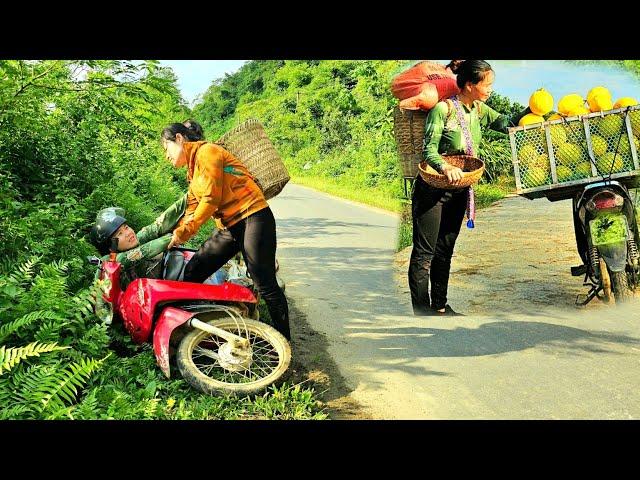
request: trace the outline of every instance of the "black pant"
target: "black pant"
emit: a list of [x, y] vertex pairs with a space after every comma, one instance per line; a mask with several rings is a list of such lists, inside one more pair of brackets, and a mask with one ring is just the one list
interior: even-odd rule
[[[447, 302], [447, 293], [451, 259], [456, 241], [466, 209], [468, 188], [449, 190], [438, 189], [430, 186], [419, 177], [415, 180], [412, 201], [413, 233], [413, 246], [408, 274], [414, 315], [423, 315], [430, 312], [430, 308], [438, 310], [444, 308]], [[431, 300], [429, 294], [429, 282], [431, 282]]]
[[184, 281], [202, 282], [221, 267], [239, 251], [242, 252], [249, 273], [257, 289], [266, 303], [275, 328], [290, 341], [290, 335], [288, 305], [285, 295], [277, 284], [275, 265], [276, 239], [276, 225], [272, 210], [268, 207], [251, 215], [225, 230], [216, 230], [194, 255], [185, 268]]

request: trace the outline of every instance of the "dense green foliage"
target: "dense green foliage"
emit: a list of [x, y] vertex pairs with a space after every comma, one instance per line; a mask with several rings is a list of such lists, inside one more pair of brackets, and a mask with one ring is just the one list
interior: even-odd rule
[[[114, 204], [126, 209], [129, 223], [136, 229], [149, 223], [187, 188], [184, 171], [175, 170], [163, 157], [158, 135], [164, 125], [189, 117], [190, 113], [179, 93], [173, 73], [156, 62], [92, 61], [4, 61], [0, 64], [0, 418], [106, 418], [127, 419], [150, 418], [322, 418], [311, 390], [285, 384], [256, 399], [215, 398], [197, 393], [181, 379], [166, 381], [156, 363], [150, 345], [135, 346], [118, 324], [108, 328], [93, 315], [93, 268], [83, 258], [97, 253], [86, 237], [98, 209]], [[190, 245], [203, 240], [211, 230], [210, 222]]]

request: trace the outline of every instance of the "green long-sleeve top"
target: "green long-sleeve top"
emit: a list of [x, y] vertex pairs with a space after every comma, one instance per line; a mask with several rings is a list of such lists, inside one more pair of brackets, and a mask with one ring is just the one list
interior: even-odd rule
[[[172, 237], [171, 233], [185, 212], [187, 203], [187, 195], [185, 194], [178, 200], [164, 211], [152, 224], [146, 226], [136, 233], [139, 245], [132, 249], [118, 253], [116, 259], [122, 266], [121, 285], [124, 289], [132, 279], [139, 277], [157, 278], [159, 272], [155, 272], [162, 258], [162, 254], [167, 248]], [[109, 254], [101, 259], [108, 260]]]
[[[423, 155], [425, 160], [440, 173], [445, 162], [441, 154], [452, 155], [466, 153], [466, 140], [459, 123], [454, 105], [445, 101], [437, 103], [429, 113], [426, 119]], [[509, 126], [516, 126], [521, 117], [528, 112], [528, 109], [512, 118], [498, 112], [480, 101], [475, 101], [471, 108], [460, 102], [472, 139], [474, 149], [476, 156], [482, 137], [482, 127], [486, 127], [506, 134]]]

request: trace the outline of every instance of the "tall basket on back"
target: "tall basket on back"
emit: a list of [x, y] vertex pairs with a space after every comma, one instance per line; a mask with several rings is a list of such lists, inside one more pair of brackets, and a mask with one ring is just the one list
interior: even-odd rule
[[257, 182], [267, 200], [279, 194], [290, 179], [287, 169], [277, 151], [267, 136], [260, 122], [255, 119], [249, 119], [227, 132], [215, 142], [227, 150], [244, 163]]
[[412, 184], [419, 172], [418, 165], [423, 159], [422, 153], [427, 112], [420, 110], [406, 110], [396, 106], [394, 110], [394, 135], [398, 150], [401, 169], [404, 181], [404, 192], [407, 197]]

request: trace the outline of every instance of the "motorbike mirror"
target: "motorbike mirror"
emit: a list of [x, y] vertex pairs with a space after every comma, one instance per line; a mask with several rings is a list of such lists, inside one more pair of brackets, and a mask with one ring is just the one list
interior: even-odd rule
[[100, 265], [101, 261], [100, 258], [99, 258], [95, 256], [87, 256], [87, 261], [92, 265]]

